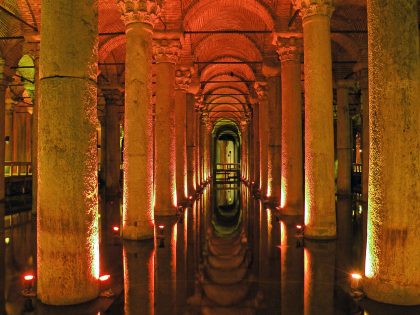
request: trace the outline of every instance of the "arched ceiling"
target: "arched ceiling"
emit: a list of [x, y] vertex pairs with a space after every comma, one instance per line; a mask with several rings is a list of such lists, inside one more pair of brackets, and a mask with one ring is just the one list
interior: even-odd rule
[[[162, 31], [166, 30], [182, 32], [182, 46], [181, 61], [189, 64], [193, 63], [203, 99], [204, 110], [208, 112], [210, 119], [214, 122], [228, 121], [237, 123], [252, 111], [253, 82], [263, 77], [262, 62], [274, 57], [276, 48], [272, 43], [272, 32], [281, 31], [301, 31], [301, 19], [297, 16], [291, 0], [164, 0], [161, 17], [154, 29]], [[366, 0], [334, 0], [335, 8], [331, 21], [333, 57], [333, 69], [335, 78], [351, 77], [354, 64], [365, 57], [367, 43]], [[123, 86], [125, 69], [125, 27], [120, 17], [120, 11], [116, 0], [99, 0], [99, 30], [100, 36], [99, 59], [99, 84], [102, 89], [108, 86]], [[0, 0], [0, 37], [5, 38], [0, 40], [0, 51], [9, 68], [16, 66], [23, 53], [23, 35], [40, 30], [41, 0]]]

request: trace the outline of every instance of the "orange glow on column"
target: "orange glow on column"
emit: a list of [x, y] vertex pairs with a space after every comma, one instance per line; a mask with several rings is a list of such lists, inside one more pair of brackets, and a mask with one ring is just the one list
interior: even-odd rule
[[172, 229], [171, 246], [171, 270], [173, 275], [176, 275], [176, 269], [177, 263], [176, 265], [177, 245], [177, 227], [178, 223], [174, 225]]
[[154, 249], [152, 254], [149, 259], [148, 263], [149, 283], [149, 302], [150, 300], [149, 307], [150, 307], [149, 314], [154, 315], [154, 306], [155, 302], [154, 301], [155, 289], [155, 285], [154, 281], [155, 277], [154, 278], [155, 270], [155, 249]]

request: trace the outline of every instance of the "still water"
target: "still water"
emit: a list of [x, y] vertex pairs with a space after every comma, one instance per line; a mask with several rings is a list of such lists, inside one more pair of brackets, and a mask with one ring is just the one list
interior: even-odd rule
[[302, 239], [300, 230], [296, 226], [302, 223], [303, 218], [289, 217], [279, 217], [275, 210], [267, 209], [250, 195], [249, 189], [243, 185], [226, 184], [208, 187], [191, 208], [186, 209], [180, 214], [177, 222], [164, 224], [158, 229], [156, 241], [121, 242], [118, 234], [111, 229], [119, 221], [120, 205], [118, 200], [103, 202], [101, 209], [101, 273], [111, 274], [111, 280], [101, 285], [101, 292], [113, 292], [113, 297], [105, 296], [86, 304], [69, 307], [54, 307], [43, 305], [34, 298], [22, 297], [22, 274], [36, 271], [36, 238], [34, 222], [5, 229], [0, 225], [0, 239], [6, 239], [0, 246], [0, 269], [1, 273], [0, 284], [0, 314], [13, 315], [29, 314], [50, 315], [100, 315], [104, 314], [119, 315], [165, 315], [174, 314], [255, 315], [260, 314], [293, 315], [348, 315], [352, 314], [375, 315], [401, 315], [420, 314], [420, 307], [407, 308], [385, 305], [364, 299], [356, 301], [349, 295], [350, 273], [362, 269], [362, 235], [359, 209], [349, 200], [337, 200], [337, 213], [339, 236], [335, 241], [314, 242]]

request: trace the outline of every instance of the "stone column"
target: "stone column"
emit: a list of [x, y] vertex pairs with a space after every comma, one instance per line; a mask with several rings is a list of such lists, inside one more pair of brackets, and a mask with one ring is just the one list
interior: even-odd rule
[[254, 151], [253, 157], [252, 157], [254, 161], [253, 176], [253, 181], [256, 187], [259, 187], [260, 179], [260, 150], [259, 129], [260, 118], [259, 111], [259, 106], [261, 106], [257, 103], [253, 103], [253, 139], [254, 137], [253, 146], [253, 153]]
[[123, 238], [135, 240], [152, 238], [154, 234], [153, 201], [153, 139], [152, 130], [153, 126], [152, 115], [151, 94], [152, 40], [153, 24], [159, 9], [154, 1], [118, 1], [126, 27], [126, 60], [125, 83], [125, 109], [124, 132], [124, 177], [123, 200]]
[[175, 115], [174, 88], [175, 90], [175, 66], [179, 58], [180, 48], [179, 34], [164, 33], [160, 33], [155, 36], [153, 47], [154, 58], [156, 62], [156, 106], [155, 147], [155, 215], [175, 215], [177, 203], [176, 186], [176, 148]]
[[258, 96], [259, 102], [258, 111], [259, 109], [259, 128], [258, 132], [260, 145], [259, 146], [259, 180], [260, 178], [259, 185], [261, 192], [261, 199], [264, 200], [267, 194], [267, 180], [268, 166], [267, 164], [268, 154], [268, 97], [267, 93], [268, 87], [267, 82], [257, 82], [254, 87]]
[[97, 124], [97, 67], [98, 23], [97, 19], [98, 1], [48, 1], [43, 4], [41, 20], [43, 41], [40, 53], [40, 88], [38, 150], [38, 167], [40, 180], [38, 186], [37, 231], [37, 297], [45, 304], [60, 305], [77, 304], [96, 298], [98, 294], [99, 257], [98, 207], [96, 128]]
[[331, 52], [330, 20], [333, 9], [331, 0], [300, 0], [298, 8], [302, 17], [304, 41], [305, 104], [305, 237], [309, 238], [328, 239], [336, 237], [336, 231], [334, 164], [334, 145], [332, 67]]
[[346, 80], [339, 80], [337, 83], [337, 145], [336, 143], [337, 151], [338, 165], [337, 188], [338, 195], [349, 198], [351, 195], [351, 179], [352, 157], [352, 134], [350, 117], [349, 112], [349, 92], [355, 85], [354, 81]]
[[27, 135], [27, 117], [28, 113], [27, 111], [27, 107], [21, 104], [17, 104], [14, 109], [13, 118], [13, 162], [26, 162], [27, 140], [26, 141]]
[[356, 64], [353, 70], [356, 74], [357, 79], [359, 82], [360, 90], [360, 100], [362, 115], [362, 200], [364, 203], [364, 208], [367, 209], [368, 197], [368, 189], [369, 167], [369, 108], [368, 73], [367, 62], [365, 63], [360, 63]]
[[105, 135], [105, 146], [106, 150], [102, 153], [105, 155], [105, 173], [106, 193], [107, 197], [111, 199], [120, 195], [120, 166], [121, 162], [120, 145], [120, 109], [122, 105], [118, 95], [106, 98], [105, 119], [106, 124]]
[[30, 55], [34, 62], [35, 73], [34, 74], [34, 80], [35, 90], [32, 103], [33, 103], [33, 108], [31, 118], [31, 128], [29, 137], [30, 141], [30, 159], [32, 167], [32, 212], [36, 214], [37, 204], [37, 190], [39, 177], [38, 174], [38, 152], [37, 148], [38, 144], [38, 120], [39, 100], [40, 96], [39, 89], [40, 85], [39, 70], [39, 59], [40, 39], [40, 35], [37, 33], [28, 33], [23, 37], [25, 38], [24, 49], [24, 53]]
[[281, 93], [281, 80], [279, 72], [280, 71], [279, 67], [270, 69], [270, 74], [266, 74], [268, 86], [268, 92], [267, 125], [268, 140], [267, 147], [268, 156], [267, 159], [267, 191], [266, 195], [268, 200], [274, 204], [279, 204], [281, 196], [281, 132], [282, 120], [281, 116], [282, 112]]
[[13, 118], [14, 106], [13, 101], [10, 96], [10, 88], [7, 88], [5, 94], [6, 92], [5, 103], [5, 135], [8, 139], [8, 140], [5, 144], [5, 161], [8, 162], [12, 162], [13, 160]]
[[277, 51], [280, 57], [281, 63], [282, 97], [282, 155], [281, 184], [281, 201], [280, 205], [283, 213], [287, 215], [303, 215], [303, 170], [302, 115], [301, 92], [301, 66], [300, 62], [302, 39], [302, 35], [295, 33], [279, 33], [275, 39], [278, 49]]
[[184, 201], [188, 198], [187, 169], [187, 129], [187, 91], [191, 82], [191, 70], [187, 67], [181, 67], [176, 70], [175, 76], [175, 116], [176, 138], [176, 177], [177, 197], [178, 203]]
[[201, 117], [200, 119], [201, 113], [197, 110], [196, 109], [195, 116], [195, 122], [196, 128], [194, 138], [195, 136], [195, 143], [196, 167], [196, 187], [199, 187], [201, 184], [201, 160], [200, 156], [201, 152], [201, 143], [200, 139], [201, 127]]
[[367, 278], [363, 288], [369, 298], [385, 303], [407, 305], [420, 305], [420, 271], [419, 267], [420, 255], [419, 247], [420, 243], [420, 136], [420, 72], [419, 39], [417, 8], [417, 0], [392, 1], [385, 5], [379, 0], [368, 0], [369, 93], [370, 143], [369, 176], [369, 196], [368, 229], [365, 274]]
[[[4, 209], [3, 205], [5, 197], [5, 173], [4, 175], [5, 168], [4, 164], [5, 160], [5, 121], [6, 109], [5, 96], [6, 84], [4, 78], [4, 70], [5, 60], [0, 56], [0, 127], [0, 187], [0, 206]], [[4, 270], [5, 269], [1, 268], [1, 277], [4, 277]], [[0, 299], [1, 302], [5, 301], [3, 295]], [[0, 309], [0, 310], [4, 307], [3, 303], [2, 303]], [[1, 262], [0, 265], [3, 266], [5, 262]], [[0, 226], [2, 231], [4, 226]], [[0, 212], [4, 215], [4, 211]], [[3, 215], [1, 219], [3, 222]], [[3, 259], [4, 261], [4, 257], [0, 257]], [[5, 238], [3, 236], [2, 240]]]
[[187, 156], [187, 175], [188, 197], [193, 196], [196, 189], [196, 173], [195, 162], [196, 158], [195, 153], [195, 121], [194, 102], [195, 102], [193, 94], [187, 94], [187, 111], [186, 115], [187, 119], [186, 124], [186, 134]]

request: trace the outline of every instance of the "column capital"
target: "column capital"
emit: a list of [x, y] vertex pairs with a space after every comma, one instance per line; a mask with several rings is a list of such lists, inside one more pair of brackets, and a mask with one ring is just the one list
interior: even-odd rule
[[195, 100], [194, 107], [196, 111], [201, 111], [204, 107], [204, 96], [200, 93], [199, 93], [194, 96]]
[[39, 54], [41, 35], [38, 33], [26, 33], [24, 36], [23, 54], [27, 54], [29, 55], [35, 60], [39, 58]]
[[171, 63], [176, 64], [178, 63], [181, 49], [181, 45], [180, 38], [179, 34], [175, 33], [156, 33], [153, 42], [153, 55], [156, 63]]
[[122, 19], [126, 25], [133, 23], [143, 23], [151, 25], [153, 27], [156, 19], [160, 15], [161, 7], [161, 0], [154, 1], [150, 0], [117, 0], [120, 10], [122, 14]]
[[334, 10], [333, 4], [333, 0], [292, 0], [292, 3], [295, 8], [300, 10], [300, 14], [303, 19], [313, 16], [328, 16], [330, 19]]
[[356, 87], [356, 82], [354, 80], [350, 80], [340, 79], [342, 80], [337, 80], [336, 85], [337, 89], [355, 89]]
[[268, 85], [266, 81], [258, 81], [254, 83], [254, 88], [259, 100], [261, 101], [267, 99]]
[[175, 73], [175, 89], [180, 90], [188, 91], [192, 80], [192, 70], [190, 67], [182, 66], [178, 68], [177, 69]]
[[277, 52], [281, 61], [281, 62], [292, 61], [296, 62], [300, 62], [300, 58], [302, 51], [302, 41], [303, 43], [302, 37], [303, 37], [302, 33], [297, 33], [286, 32], [282, 33], [274, 33], [273, 43], [277, 48]]

